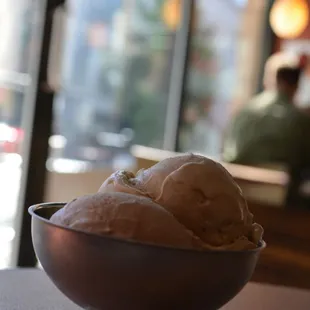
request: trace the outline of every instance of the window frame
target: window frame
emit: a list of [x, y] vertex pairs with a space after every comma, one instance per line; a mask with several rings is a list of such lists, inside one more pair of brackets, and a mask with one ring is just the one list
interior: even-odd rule
[[52, 132], [54, 91], [47, 84], [48, 76], [48, 68], [53, 22], [53, 13], [57, 7], [64, 4], [66, 0], [47, 0], [45, 6], [40, 38], [41, 42], [39, 58], [33, 60], [39, 64], [37, 69], [38, 73], [34, 88], [34, 93], [26, 104], [28, 113], [24, 117], [25, 136], [23, 146], [23, 158], [22, 171], [15, 226], [17, 231], [16, 240], [13, 247], [12, 258], [18, 267], [36, 267], [37, 261], [32, 244], [31, 227], [31, 218], [28, 212], [28, 208], [32, 205], [44, 200], [45, 183], [47, 174], [46, 166], [46, 162], [48, 158], [49, 146], [48, 142]]

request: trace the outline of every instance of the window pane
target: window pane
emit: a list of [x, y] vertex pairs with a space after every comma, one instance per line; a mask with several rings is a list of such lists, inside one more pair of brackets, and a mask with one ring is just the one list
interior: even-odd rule
[[[105, 0], [69, 0], [64, 53], [62, 66], [61, 81], [56, 101], [55, 118], [55, 136], [51, 138], [52, 157], [78, 161], [92, 167], [119, 166], [130, 165], [129, 148], [133, 143], [162, 148], [165, 129], [165, 119], [170, 85], [170, 76], [176, 31], [164, 21], [163, 14], [165, 0], [141, 0], [137, 1]], [[53, 160], [51, 169], [61, 170], [60, 160]]]
[[29, 108], [25, 103], [34, 91], [35, 80], [35, 72], [37, 68], [34, 69], [32, 60], [38, 52], [41, 38], [39, 32], [42, 27], [43, 12], [45, 1], [17, 0], [18, 1], [4, 0], [0, 0], [0, 35], [1, 39], [0, 44], [0, 186], [1, 190], [0, 201], [0, 268], [10, 267], [13, 266], [12, 254], [13, 244], [15, 240], [16, 232], [15, 221], [17, 213], [17, 203], [20, 186], [21, 166], [23, 158], [22, 150], [24, 133], [25, 118], [26, 112]]
[[264, 25], [264, 14], [267, 1], [243, 0], [197, 0], [194, 15], [194, 22], [193, 34], [190, 47], [189, 64], [185, 94], [185, 100], [181, 116], [181, 124], [179, 136], [179, 151], [196, 151], [217, 158], [221, 155], [224, 132], [232, 110], [238, 105], [243, 103], [256, 91], [257, 81], [259, 71], [260, 53], [259, 49]]

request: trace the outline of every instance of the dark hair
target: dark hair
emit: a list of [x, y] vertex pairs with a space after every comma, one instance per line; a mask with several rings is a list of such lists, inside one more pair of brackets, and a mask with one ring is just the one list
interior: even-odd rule
[[283, 68], [278, 69], [276, 76], [276, 79], [278, 83], [280, 82], [284, 82], [291, 86], [297, 86], [302, 72], [301, 68], [281, 67]]

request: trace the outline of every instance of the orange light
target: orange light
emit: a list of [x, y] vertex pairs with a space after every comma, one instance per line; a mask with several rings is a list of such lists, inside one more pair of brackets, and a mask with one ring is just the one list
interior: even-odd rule
[[181, 0], [168, 0], [164, 2], [162, 13], [162, 17], [165, 23], [170, 30], [176, 30], [180, 24], [181, 20]]
[[[182, 13], [182, 5], [181, 0], [166, 0], [163, 6], [162, 13], [162, 18], [167, 27], [172, 31], [175, 31], [179, 27], [181, 23]], [[194, 6], [193, 11], [193, 15], [191, 25], [192, 29], [196, 26], [197, 18], [196, 6]]]
[[309, 21], [309, 8], [306, 0], [277, 0], [274, 4], [271, 10], [270, 15], [270, 24], [273, 30], [278, 37], [288, 39], [292, 39], [300, 36], [307, 26]]

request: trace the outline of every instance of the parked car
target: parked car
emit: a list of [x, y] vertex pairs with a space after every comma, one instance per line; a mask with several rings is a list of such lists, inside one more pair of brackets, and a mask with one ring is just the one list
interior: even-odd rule
[[4, 154], [11, 153], [15, 153], [20, 154], [21, 150], [21, 143], [23, 139], [24, 133], [22, 129], [20, 128], [14, 127], [9, 125], [5, 123], [0, 123], [0, 153]]

